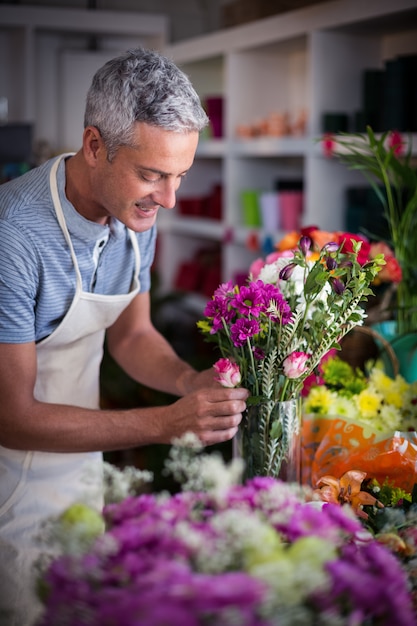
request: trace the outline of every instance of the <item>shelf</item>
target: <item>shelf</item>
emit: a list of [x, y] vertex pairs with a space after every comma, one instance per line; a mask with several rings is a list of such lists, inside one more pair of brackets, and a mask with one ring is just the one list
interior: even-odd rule
[[313, 150], [314, 142], [313, 138], [301, 137], [281, 137], [277, 138], [267, 137], [259, 137], [261, 138], [233, 140], [230, 146], [230, 152], [236, 156], [271, 157], [303, 157], [308, 155]]
[[200, 217], [184, 217], [177, 214], [167, 216], [163, 216], [167, 219], [160, 219], [158, 223], [158, 231], [168, 233], [178, 234], [182, 236], [186, 235], [199, 238], [221, 242], [224, 238], [224, 224], [219, 221], [207, 219]]
[[226, 140], [218, 138], [220, 139], [201, 139], [198, 146], [196, 154], [198, 157], [217, 158], [221, 158], [225, 156], [228, 149], [227, 145]]
[[0, 4], [0, 52], [3, 60], [12, 59], [10, 63], [5, 62], [0, 65], [0, 95], [8, 99], [8, 115], [10, 123], [27, 122], [33, 125], [35, 143], [41, 141], [48, 144], [51, 154], [76, 150], [80, 147], [82, 137], [85, 95], [94, 73], [104, 62], [128, 49], [142, 45], [150, 48], [163, 49], [166, 44], [168, 33], [168, 18], [162, 15], [129, 11], [97, 11], [81, 9], [28, 6], [17, 6], [13, 4]]
[[[169, 272], [171, 265], [190, 258], [201, 241], [214, 241], [222, 243], [222, 279], [226, 281], [247, 273], [251, 260], [265, 253], [264, 246], [280, 240], [285, 233], [278, 231], [270, 233], [264, 227], [245, 227], [247, 216], [242, 207], [242, 191], [249, 190], [257, 194], [275, 190], [282, 181], [303, 180], [304, 202], [301, 225], [315, 225], [328, 231], [344, 229], [347, 191], [352, 187], [367, 184], [360, 172], [350, 170], [336, 158], [327, 158], [322, 142], [324, 113], [344, 113], [351, 125], [363, 102], [362, 77], [367, 68], [383, 68], [387, 60], [398, 55], [417, 55], [417, 3], [413, 0], [335, 0], [321, 3], [175, 44], [166, 51], [189, 75], [203, 101], [210, 95], [221, 95], [224, 99], [223, 139], [201, 139], [193, 166], [181, 188], [181, 196], [205, 195], [213, 184], [222, 185], [222, 222], [213, 223], [201, 218], [187, 219], [173, 215], [162, 236], [167, 255], [162, 261], [163, 271]], [[290, 120], [304, 109], [308, 116], [304, 134], [271, 132], [269, 124], [288, 116]], [[413, 153], [417, 154], [417, 140], [413, 134]]]

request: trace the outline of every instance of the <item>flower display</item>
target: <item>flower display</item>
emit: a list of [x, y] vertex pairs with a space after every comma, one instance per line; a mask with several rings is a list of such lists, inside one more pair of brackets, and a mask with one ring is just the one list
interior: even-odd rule
[[358, 424], [380, 433], [415, 430], [417, 425], [417, 383], [408, 383], [400, 374], [393, 378], [387, 375], [381, 367], [378, 362], [372, 367], [367, 375], [359, 368], [355, 368], [348, 363], [337, 357], [333, 356], [320, 365], [320, 374], [304, 399], [304, 412], [322, 415], [346, 417]]
[[412, 494], [394, 486], [387, 478], [382, 484], [374, 478], [369, 478], [365, 472], [353, 470], [343, 475], [340, 480], [330, 476], [324, 477], [320, 482], [319, 487], [315, 492], [323, 502], [331, 502], [340, 506], [350, 505], [361, 520], [364, 527], [380, 543], [394, 554], [407, 574], [415, 613], [417, 614], [417, 495], [415, 487]]
[[407, 383], [400, 374], [393, 378], [387, 375], [377, 361], [367, 374], [334, 356], [321, 363], [317, 380], [309, 389], [303, 400], [303, 425], [302, 429], [303, 451], [303, 482], [315, 486], [323, 476], [329, 475], [339, 479], [345, 473], [359, 468], [372, 478], [382, 483], [389, 478], [394, 486], [411, 491], [417, 480], [417, 383]]
[[258, 477], [244, 484], [235, 483], [224, 486], [225, 463], [219, 459], [221, 482], [214, 486], [213, 458], [206, 469], [204, 455], [178, 466], [182, 472], [187, 465], [193, 477], [209, 476], [212, 488], [182, 491], [173, 495], [163, 493], [132, 496], [116, 504], [106, 505], [104, 513], [107, 529], [85, 551], [60, 556], [51, 563], [43, 577], [42, 584], [45, 609], [38, 626], [60, 625], [73, 626], [133, 626], [139, 624], [150, 626], [234, 626], [296, 626], [304, 624], [391, 626], [412, 626], [416, 623], [407, 575], [400, 562], [385, 545], [364, 534], [362, 524], [347, 508], [332, 504], [316, 507], [298, 486], [286, 484], [269, 477]]
[[318, 248], [314, 236], [315, 229], [311, 229], [288, 249], [274, 253], [265, 260], [261, 259], [253, 264], [246, 284], [239, 286], [230, 282], [220, 285], [204, 310], [205, 318], [197, 324], [207, 340], [216, 342], [222, 357], [218, 367], [226, 368], [225, 359], [239, 367], [241, 384], [251, 391], [253, 403], [265, 398], [283, 401], [298, 397], [305, 380], [327, 353], [355, 326], [363, 323], [364, 313], [361, 303], [372, 293], [370, 286], [384, 265], [383, 255], [378, 253], [371, 259], [368, 252], [363, 255], [362, 248], [364, 241], [347, 234], [335, 240], [324, 236]]

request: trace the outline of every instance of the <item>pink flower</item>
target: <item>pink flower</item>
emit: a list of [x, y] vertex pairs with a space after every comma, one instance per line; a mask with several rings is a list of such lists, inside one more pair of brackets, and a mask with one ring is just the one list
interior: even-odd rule
[[241, 376], [238, 364], [232, 362], [227, 358], [220, 358], [213, 366], [217, 373], [217, 376], [215, 376], [215, 380], [225, 387], [235, 387], [240, 385], [241, 381]]
[[262, 258], [258, 258], [252, 263], [250, 267], [249, 272], [253, 277], [256, 280], [258, 277], [262, 268], [263, 268], [265, 264], [265, 260]]
[[299, 378], [307, 369], [306, 364], [310, 356], [304, 352], [294, 351], [283, 361], [283, 367], [284, 373], [286, 377], [292, 379]]
[[260, 272], [264, 266], [268, 264], [272, 264], [276, 261], [281, 258], [293, 258], [294, 254], [292, 250], [281, 251], [273, 252], [267, 255], [265, 259], [261, 258], [256, 259], [250, 266], [249, 273], [255, 282], [259, 276]]
[[389, 149], [392, 149], [396, 156], [400, 156], [404, 154], [405, 143], [403, 138], [401, 134], [397, 131], [392, 131], [389, 136], [389, 142], [388, 140]]

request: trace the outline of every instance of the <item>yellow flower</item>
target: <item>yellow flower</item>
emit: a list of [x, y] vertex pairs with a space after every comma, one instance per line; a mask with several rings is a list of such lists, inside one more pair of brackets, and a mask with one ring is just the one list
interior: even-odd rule
[[409, 386], [403, 377], [398, 374], [395, 379], [391, 378], [378, 368], [374, 368], [371, 372], [369, 378], [370, 385], [374, 387], [383, 397], [385, 403], [392, 405], [399, 409], [401, 409], [403, 405], [403, 397]]
[[318, 386], [311, 389], [308, 396], [305, 401], [304, 406], [304, 411], [307, 413], [316, 413], [324, 415], [329, 413], [329, 410], [332, 403], [332, 393], [324, 386]]
[[382, 403], [383, 398], [380, 393], [370, 387], [360, 392], [355, 398], [356, 403], [360, 414], [363, 418], [371, 418], [375, 416], [380, 408]]
[[385, 397], [385, 401], [387, 404], [392, 405], [396, 408], [399, 409], [402, 407], [403, 403], [403, 395], [399, 390], [394, 387], [396, 386], [392, 386], [392, 387], [386, 390]]

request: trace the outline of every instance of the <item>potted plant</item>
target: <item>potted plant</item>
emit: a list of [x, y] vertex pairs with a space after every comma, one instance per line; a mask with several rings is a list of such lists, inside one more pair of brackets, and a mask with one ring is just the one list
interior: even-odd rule
[[349, 135], [343, 133], [336, 138], [336, 156], [351, 169], [360, 171], [369, 182], [383, 205], [385, 218], [387, 222], [391, 241], [386, 242], [394, 251], [402, 271], [402, 279], [395, 290], [396, 300], [392, 315], [396, 324], [396, 333], [400, 335], [417, 331], [417, 268], [416, 264], [417, 236], [417, 169], [413, 163], [412, 150], [412, 141], [407, 146], [399, 133], [388, 131], [377, 137], [368, 125], [366, 133]]

